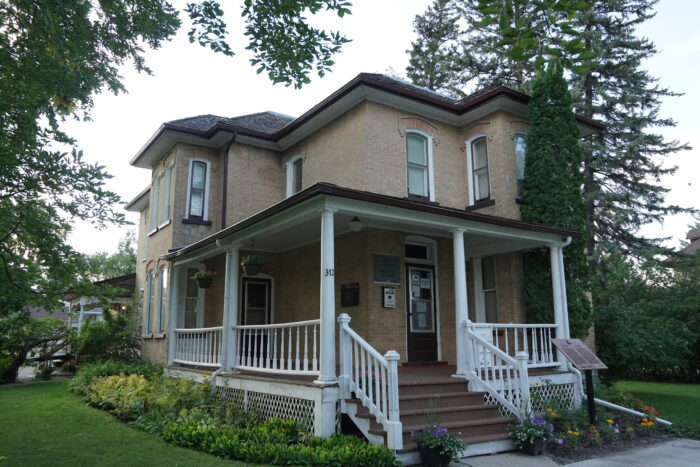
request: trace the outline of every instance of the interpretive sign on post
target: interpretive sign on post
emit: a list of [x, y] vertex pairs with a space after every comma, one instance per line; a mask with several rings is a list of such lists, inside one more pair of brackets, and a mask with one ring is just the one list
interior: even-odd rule
[[596, 423], [596, 417], [592, 370], [596, 370], [607, 369], [607, 366], [579, 339], [552, 339], [551, 341], [557, 348], [577, 369], [585, 372], [586, 382], [586, 395], [589, 414], [589, 421], [592, 425]]

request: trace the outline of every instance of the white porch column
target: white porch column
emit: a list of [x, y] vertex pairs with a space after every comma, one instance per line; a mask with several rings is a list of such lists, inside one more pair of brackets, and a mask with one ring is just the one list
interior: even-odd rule
[[452, 231], [453, 235], [453, 256], [454, 278], [455, 308], [455, 325], [456, 355], [457, 363], [456, 376], [460, 376], [465, 377], [467, 373], [467, 362], [462, 323], [468, 320], [467, 284], [466, 279], [466, 263], [464, 243], [464, 236], [465, 230], [461, 229], [456, 229]]
[[320, 273], [321, 277], [320, 286], [320, 357], [321, 357], [319, 378], [314, 383], [322, 385], [337, 384], [336, 371], [335, 344], [335, 293], [334, 270], [334, 211], [330, 209], [324, 209], [322, 213], [321, 238], [321, 266]]
[[237, 364], [237, 354], [238, 346], [237, 340], [238, 334], [232, 327], [238, 324], [238, 292], [240, 260], [239, 259], [239, 245], [233, 245], [226, 252], [224, 295], [222, 327], [221, 367], [224, 372], [236, 370]]
[[557, 248], [558, 252], [558, 259], [561, 281], [560, 285], [562, 301], [562, 309], [564, 328], [564, 333], [563, 338], [569, 338], [570, 336], [569, 320], [567, 295], [565, 273], [564, 261], [563, 256], [563, 248], [564, 247], [560, 246]]
[[168, 327], [168, 365], [172, 367], [176, 352], [176, 335], [175, 330], [178, 326], [180, 305], [180, 285], [182, 281], [182, 267], [173, 265], [172, 268], [170, 278], [170, 285]]
[[565, 332], [565, 325], [563, 311], [563, 301], [565, 301], [565, 297], [562, 297], [562, 291], [561, 286], [563, 279], [559, 264], [559, 256], [561, 251], [559, 245], [552, 245], [549, 247], [550, 253], [550, 259], [552, 278], [552, 285], [554, 316], [554, 322], [557, 326], [556, 335], [557, 338], [564, 338]]

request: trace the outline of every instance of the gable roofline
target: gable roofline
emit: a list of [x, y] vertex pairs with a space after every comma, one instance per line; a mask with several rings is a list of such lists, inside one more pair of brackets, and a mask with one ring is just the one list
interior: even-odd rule
[[209, 245], [214, 244], [218, 240], [241, 231], [285, 210], [309, 200], [321, 196], [334, 197], [377, 204], [431, 214], [440, 215], [452, 218], [536, 232], [559, 235], [563, 237], [580, 237], [580, 232], [568, 229], [553, 227], [479, 213], [469, 212], [455, 208], [443, 207], [434, 204], [415, 201], [397, 197], [342, 187], [331, 183], [319, 182], [237, 223], [219, 231], [201, 240], [161, 256], [162, 259], [171, 260]]
[[[220, 132], [237, 134], [245, 140], [258, 141], [269, 147], [278, 146], [282, 140], [291, 136], [324, 112], [340, 102], [344, 97], [350, 97], [353, 92], [363, 87], [400, 98], [410, 100], [457, 117], [465, 114], [499, 98], [504, 98], [526, 106], [530, 99], [528, 95], [504, 86], [476, 92], [459, 100], [380, 74], [361, 73], [303, 114], [276, 131], [264, 131], [236, 124], [235, 120], [243, 117], [264, 114], [265, 112], [227, 119], [223, 118], [205, 129], [192, 128], [183, 124], [187, 118], [164, 123], [131, 160], [131, 165], [145, 167], [142, 162], [153, 146], [167, 134], [171, 132], [208, 142], [210, 147], [222, 147], [225, 141], [213, 141]], [[604, 130], [606, 126], [595, 120], [579, 115], [575, 115], [577, 123], [593, 132]], [[354, 99], [370, 100], [366, 93]], [[199, 117], [217, 117], [212, 115], [203, 115]]]
[[126, 204], [124, 208], [126, 211], [139, 212], [143, 211], [149, 204], [149, 199], [147, 195], [150, 193], [151, 186], [149, 185], [137, 195], [130, 201]]

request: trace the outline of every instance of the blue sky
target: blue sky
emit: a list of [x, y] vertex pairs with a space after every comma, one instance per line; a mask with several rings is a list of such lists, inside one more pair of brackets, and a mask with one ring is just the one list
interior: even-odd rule
[[[122, 72], [128, 94], [117, 96], [105, 94], [96, 97], [91, 122], [69, 122], [66, 126], [67, 132], [76, 138], [87, 160], [105, 165], [114, 177], [107, 186], [128, 201], [150, 183], [149, 171], [132, 167], [127, 163], [164, 121], [206, 113], [231, 116], [268, 110], [298, 116], [361, 72], [384, 72], [391, 67], [402, 74], [408, 60], [407, 51], [413, 38], [412, 20], [430, 4], [430, 0], [373, 0], [355, 2], [352, 15], [341, 20], [328, 15], [315, 20], [344, 33], [353, 40], [335, 60], [334, 71], [322, 79], [314, 78], [311, 84], [300, 90], [271, 84], [264, 75], [257, 75], [248, 63], [249, 55], [243, 49], [242, 36], [234, 33], [231, 37], [237, 56], [232, 59], [217, 55], [189, 43], [184, 30], [170, 43], [158, 50], [147, 52], [147, 63], [155, 73], [151, 76], [138, 74], [127, 67]], [[661, 110], [663, 116], [670, 116], [678, 122], [678, 127], [662, 131], [667, 138], [690, 142], [696, 149], [672, 157], [668, 162], [681, 167], [676, 175], [660, 182], [671, 189], [669, 202], [700, 208], [700, 120], [696, 112], [700, 107], [700, 88], [697, 84], [700, 71], [700, 35], [695, 22], [700, 12], [700, 2], [665, 0], [658, 4], [656, 17], [641, 28], [639, 32], [655, 42], [660, 53], [647, 64], [651, 74], [661, 79], [659, 84], [686, 95], [665, 100]], [[97, 232], [90, 224], [78, 223], [69, 241], [75, 248], [86, 253], [115, 250], [118, 239], [124, 235], [125, 229], [111, 228]], [[690, 219], [687, 215], [666, 219], [663, 225], [650, 226], [644, 229], [645, 234], [674, 237], [670, 244], [676, 245], [685, 235]], [[234, 32], [242, 29], [237, 7], [228, 7], [226, 19]]]

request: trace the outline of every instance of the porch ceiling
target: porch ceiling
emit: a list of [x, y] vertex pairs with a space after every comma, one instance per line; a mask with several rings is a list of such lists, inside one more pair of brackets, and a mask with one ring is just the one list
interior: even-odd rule
[[275, 205], [269, 209], [187, 247], [163, 257], [183, 263], [215, 255], [226, 249], [228, 245], [237, 245], [243, 249], [275, 252], [284, 251], [320, 241], [321, 230], [321, 211], [329, 209], [334, 211], [334, 229], [336, 237], [350, 232], [350, 221], [357, 216], [365, 227], [433, 237], [451, 237], [454, 230], [462, 230], [465, 234], [465, 246], [468, 257], [481, 256], [530, 249], [563, 242], [567, 236], [577, 235], [576, 232], [472, 213], [381, 195], [342, 188], [333, 185], [317, 184]]

